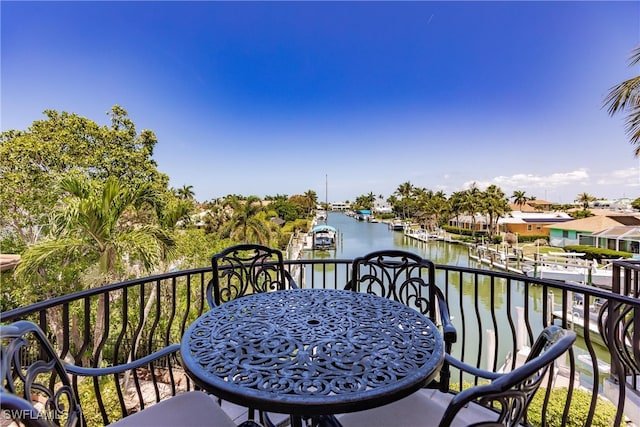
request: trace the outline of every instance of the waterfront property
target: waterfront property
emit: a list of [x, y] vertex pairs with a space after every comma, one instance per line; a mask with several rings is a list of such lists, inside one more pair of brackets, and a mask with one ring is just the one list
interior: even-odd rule
[[[616, 261], [611, 291], [527, 277], [521, 275], [446, 264], [435, 264], [435, 280], [447, 301], [452, 321], [458, 333], [450, 353], [456, 358], [476, 367], [489, 370], [512, 369], [544, 328], [554, 323], [568, 329], [581, 327], [583, 336], [559, 362], [540, 393], [543, 398], [530, 414], [531, 418], [555, 418], [559, 426], [565, 424], [570, 411], [581, 411], [584, 418], [580, 423], [587, 426], [595, 425], [596, 414], [605, 413], [610, 405], [615, 418], [609, 421], [615, 425], [623, 425], [628, 421], [639, 425], [640, 373], [640, 332], [635, 327], [640, 321], [640, 264], [636, 262]], [[64, 296], [2, 313], [3, 324], [26, 318], [36, 322], [52, 340], [58, 353], [68, 362], [77, 365], [121, 364], [131, 359], [136, 360], [180, 342], [188, 326], [209, 309], [204, 292], [212, 276], [211, 266], [131, 280]], [[193, 381], [184, 373], [179, 359], [169, 356], [148, 368], [134, 370], [124, 377], [106, 376], [97, 383], [82, 381], [82, 376], [74, 376], [79, 382], [81, 404], [92, 425], [111, 422], [150, 404], [194, 388]], [[284, 260], [300, 288], [341, 289], [351, 276], [351, 259]], [[585, 306], [603, 306], [594, 320], [593, 316], [574, 317], [572, 308], [579, 296]], [[467, 377], [452, 367], [451, 390], [461, 390]], [[95, 319], [96, 307], [100, 301], [110, 301], [101, 319]], [[557, 402], [555, 390], [563, 390], [570, 395]], [[593, 325], [605, 345], [604, 350], [596, 341]], [[586, 393], [588, 399], [570, 397]], [[246, 412], [234, 416], [247, 417]]]
[[[549, 230], [550, 240], [550, 245], [556, 247], [562, 247], [572, 245], [579, 245], [583, 244], [595, 246], [595, 239], [603, 239], [608, 240], [608, 236], [598, 234], [619, 226], [629, 227], [636, 227], [640, 226], [640, 218], [635, 216], [629, 215], [609, 214], [611, 215], [599, 215], [546, 226]], [[639, 253], [639, 240], [637, 234], [630, 234], [628, 239], [622, 239], [626, 244], [622, 246], [618, 242], [618, 247], [629, 249], [629, 252], [635, 253]], [[613, 241], [616, 241], [615, 237], [611, 236]]]
[[498, 227], [501, 232], [516, 234], [522, 236], [527, 236], [531, 235], [540, 236], [549, 236], [549, 229], [544, 226], [571, 221], [572, 219], [569, 215], [563, 212], [530, 212], [512, 211], [503, 218], [498, 219]]

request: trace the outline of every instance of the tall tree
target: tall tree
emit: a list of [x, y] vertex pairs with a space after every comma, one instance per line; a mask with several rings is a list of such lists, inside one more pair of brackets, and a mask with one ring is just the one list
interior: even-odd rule
[[45, 234], [43, 227], [47, 222], [48, 217], [62, 196], [58, 183], [62, 177], [72, 171], [104, 181], [109, 176], [120, 178], [123, 185], [134, 187], [146, 182], [158, 190], [166, 190], [169, 178], [158, 171], [152, 156], [157, 139], [152, 131], [146, 130], [139, 133], [123, 108], [115, 105], [108, 114], [111, 120], [110, 125], [101, 126], [89, 119], [75, 114], [50, 110], [44, 111], [46, 119], [36, 121], [26, 130], [10, 130], [0, 134], [0, 175], [2, 179], [0, 190], [0, 227], [26, 246], [34, 243]]
[[575, 201], [581, 204], [584, 210], [587, 210], [589, 206], [589, 203], [596, 200], [597, 199], [593, 196], [585, 192], [583, 192], [578, 195]]
[[[159, 262], [162, 254], [175, 243], [167, 232], [157, 225], [136, 223], [133, 210], [147, 204], [152, 204], [156, 198], [150, 184], [142, 183], [134, 188], [126, 187], [115, 177], [110, 177], [103, 183], [83, 177], [67, 177], [60, 183], [62, 193], [68, 195], [53, 219], [52, 232], [48, 239], [29, 247], [25, 252], [16, 270], [16, 275], [30, 282], [42, 281], [43, 272], [42, 268], [47, 265], [47, 259], [62, 256], [88, 263], [89, 267], [85, 275], [86, 282], [95, 287], [104, 285], [124, 278], [128, 267], [138, 261], [147, 272]], [[105, 305], [104, 295], [101, 295], [98, 301], [94, 339], [94, 350], [98, 348], [98, 344], [103, 335], [105, 325], [104, 321]], [[100, 355], [96, 353], [94, 363], [99, 363]], [[129, 265], [125, 264], [125, 259], [129, 259]]]
[[503, 216], [510, 211], [508, 200], [502, 190], [497, 185], [489, 185], [483, 194], [484, 202], [484, 209], [489, 218], [489, 236], [492, 237], [496, 234], [498, 220]]
[[[631, 143], [636, 146], [635, 151], [635, 157], [640, 156], [640, 75], [624, 81], [613, 87], [605, 98], [604, 105], [610, 115], [614, 115], [618, 113], [626, 113], [626, 131]], [[640, 46], [637, 46], [632, 52], [630, 59], [630, 66], [640, 64]]]
[[305, 215], [310, 216], [318, 203], [317, 198], [317, 193], [312, 190], [308, 190], [303, 194], [307, 201], [306, 204], [307, 211]]
[[460, 231], [460, 223], [459, 219], [460, 215], [464, 213], [465, 209], [465, 201], [466, 191], [458, 191], [453, 193], [448, 200], [449, 205], [450, 213], [455, 219], [456, 225]]
[[401, 198], [396, 200], [395, 210], [398, 204], [401, 209], [402, 213], [402, 218], [405, 219], [407, 218], [407, 209], [409, 202], [409, 200], [412, 195], [414, 190], [414, 186], [408, 181], [399, 185], [394, 194], [398, 195]]
[[472, 234], [475, 238], [476, 226], [476, 214], [482, 212], [483, 210], [481, 195], [481, 192], [477, 186], [477, 185], [474, 181], [469, 188], [463, 192], [462, 207], [462, 211], [470, 215], [471, 221]]
[[181, 188], [177, 190], [177, 195], [181, 198], [187, 200], [193, 200], [195, 195], [195, 192], [193, 191], [193, 187], [192, 185], [188, 185], [184, 184]]
[[233, 213], [229, 221], [224, 224], [220, 231], [220, 236], [224, 238], [229, 238], [238, 240], [244, 243], [258, 243], [268, 245], [272, 236], [272, 229], [271, 224], [264, 215], [259, 214], [264, 211], [259, 197], [255, 196], [249, 196], [244, 200], [240, 201], [237, 197], [232, 197], [227, 200], [226, 204], [233, 209]]
[[521, 209], [523, 208], [522, 207], [526, 202], [530, 200], [530, 198], [526, 196], [526, 192], [524, 191], [518, 190], [514, 190], [512, 195], [511, 198], [514, 204], [515, 204]]

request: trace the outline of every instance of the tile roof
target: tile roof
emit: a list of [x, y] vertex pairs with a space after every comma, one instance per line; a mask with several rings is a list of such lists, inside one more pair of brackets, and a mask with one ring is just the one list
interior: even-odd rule
[[556, 224], [545, 226], [545, 228], [549, 228], [565, 230], [579, 231], [595, 233], [614, 227], [623, 225], [630, 226], [640, 225], [640, 218], [635, 216], [623, 215], [599, 216], [594, 216], [570, 221], [560, 224]]

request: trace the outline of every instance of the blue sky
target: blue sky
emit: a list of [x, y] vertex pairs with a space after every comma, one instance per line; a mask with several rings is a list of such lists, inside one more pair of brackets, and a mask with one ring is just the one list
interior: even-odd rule
[[47, 109], [74, 112], [106, 125], [106, 113], [115, 103], [125, 108], [139, 129], [153, 129], [159, 140], [154, 155], [160, 170], [170, 176], [172, 186], [193, 185], [198, 201], [231, 194], [255, 195], [300, 194], [312, 188], [323, 201], [327, 176], [329, 201], [351, 200], [370, 192], [388, 197], [403, 182], [450, 194], [476, 182], [481, 188], [497, 183], [508, 196], [518, 189], [538, 198], [569, 204], [582, 191], [603, 198], [640, 197], [640, 164], [625, 136], [622, 116], [610, 118], [601, 103], [611, 86], [640, 73], [640, 67], [628, 67], [630, 51], [640, 43], [640, 2], [300, 2], [75, 2], [17, 2], [1, 1], [1, 129], [25, 129]]

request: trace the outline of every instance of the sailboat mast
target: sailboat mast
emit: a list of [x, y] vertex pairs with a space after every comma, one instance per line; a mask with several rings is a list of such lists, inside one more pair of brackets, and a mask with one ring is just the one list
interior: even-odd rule
[[326, 174], [325, 177], [325, 208], [328, 212], [328, 174]]

